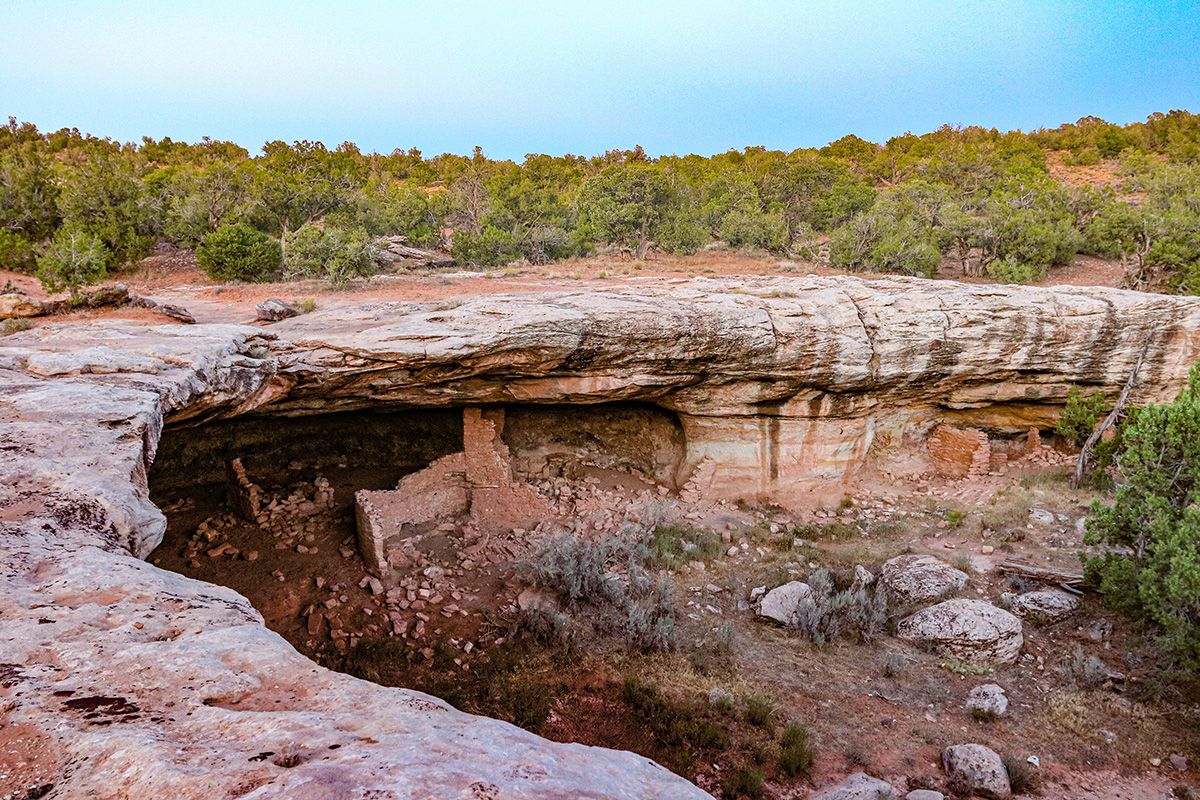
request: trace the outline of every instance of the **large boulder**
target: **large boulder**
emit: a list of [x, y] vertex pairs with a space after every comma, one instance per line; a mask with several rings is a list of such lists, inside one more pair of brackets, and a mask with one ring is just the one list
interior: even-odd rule
[[974, 796], [996, 800], [1004, 800], [1012, 795], [1008, 774], [1000, 756], [992, 750], [980, 744], [962, 744], [948, 747], [942, 753], [942, 760], [951, 792], [956, 795]]
[[1040, 624], [1051, 624], [1062, 620], [1069, 616], [1078, 608], [1079, 600], [1075, 595], [1059, 590], [1039, 590], [1018, 595], [1012, 599], [1011, 608], [1013, 613], [1025, 620]]
[[994, 718], [1002, 716], [1006, 713], [1009, 703], [1004, 689], [996, 684], [990, 683], [974, 687], [968, 694], [965, 706], [973, 714], [987, 718]]
[[879, 585], [888, 592], [890, 598], [902, 604], [917, 604], [935, 601], [965, 586], [969, 578], [967, 574], [930, 555], [905, 554], [891, 559], [884, 564], [879, 579]]
[[811, 594], [811, 589], [808, 584], [801, 581], [792, 581], [775, 588], [766, 593], [759, 603], [758, 610], [759, 616], [772, 620], [786, 626], [794, 625], [796, 619], [796, 615], [799, 604], [802, 600]]
[[897, 636], [918, 645], [930, 647], [940, 654], [952, 656], [974, 664], [1009, 663], [1015, 661], [1023, 644], [1022, 623], [1012, 614], [984, 601], [967, 599], [952, 599], [919, 611], [901, 621], [897, 627]]
[[859, 772], [851, 775], [836, 785], [827, 788], [811, 796], [809, 800], [894, 800], [898, 797], [894, 788], [886, 782], [870, 776], [863, 772]]

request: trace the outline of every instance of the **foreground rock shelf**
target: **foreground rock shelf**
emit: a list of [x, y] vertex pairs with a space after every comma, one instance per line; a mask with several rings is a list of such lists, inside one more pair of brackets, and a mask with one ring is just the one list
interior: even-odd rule
[[874, 448], [949, 421], [1008, 433], [1051, 424], [1072, 383], [1115, 395], [1150, 339], [1135, 400], [1165, 399], [1175, 393], [1200, 347], [1200, 300], [1096, 289], [1025, 289], [923, 281], [802, 278], [682, 283], [673, 289], [628, 288], [478, 298], [443, 304], [377, 304], [305, 315], [265, 328], [224, 325], [150, 327], [120, 320], [44, 326], [0, 340], [0, 553], [6, 576], [0, 602], [0, 652], [10, 726], [54, 755], [54, 787], [64, 795], [286, 798], [385, 797], [701, 797], [706, 795], [643, 757], [576, 745], [553, 744], [504, 723], [466, 715], [420, 693], [377, 686], [316, 667], [270, 630], [245, 599], [229, 590], [158, 569], [140, 560], [161, 541], [165, 520], [149, 500], [145, 477], [164, 428], [252, 414], [298, 415], [374, 407], [437, 408], [497, 404], [645, 402], [676, 414], [684, 431], [683, 470], [709, 462], [713, 482], [734, 495], [786, 495], [799, 487], [851, 475]]

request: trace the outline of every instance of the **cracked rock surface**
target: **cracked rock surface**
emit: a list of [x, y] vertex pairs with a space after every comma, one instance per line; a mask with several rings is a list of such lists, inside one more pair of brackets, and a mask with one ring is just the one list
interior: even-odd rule
[[440, 304], [387, 303], [302, 315], [265, 328], [233, 325], [156, 326], [112, 320], [48, 324], [0, 339], [0, 660], [7, 721], [49, 738], [57, 770], [54, 796], [376, 798], [686, 798], [706, 795], [659, 766], [634, 754], [546, 741], [510, 725], [461, 713], [428, 695], [375, 685], [320, 668], [297, 654], [239, 594], [164, 571], [141, 560], [161, 541], [165, 520], [148, 499], [147, 472], [164, 428], [250, 413], [291, 415], [378, 406], [427, 407], [495, 403], [652, 402], [680, 414], [691, 464], [710, 458], [722, 483], [741, 493], [782, 491], [797, 481], [837, 479], [861, 463], [880, 430], [956, 415], [1015, 430], [1052, 418], [1072, 383], [1116, 395], [1148, 336], [1152, 340], [1135, 401], [1172, 397], [1197, 353], [1200, 301], [1099, 289], [1024, 289], [927, 281], [800, 278], [693, 282], [668, 289], [624, 288], [476, 298]]

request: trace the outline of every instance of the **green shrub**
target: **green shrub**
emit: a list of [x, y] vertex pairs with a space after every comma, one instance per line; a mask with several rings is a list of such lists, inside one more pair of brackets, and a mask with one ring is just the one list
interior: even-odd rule
[[25, 237], [15, 232], [0, 228], [0, 269], [4, 269], [22, 272], [27, 272], [35, 267], [35, 259], [33, 247]]
[[1200, 367], [1193, 367], [1187, 386], [1172, 404], [1150, 405], [1132, 412], [1123, 428], [1115, 456], [1117, 489], [1111, 505], [1094, 504], [1087, 526], [1086, 543], [1104, 546], [1105, 552], [1086, 559], [1086, 573], [1111, 605], [1146, 620], [1159, 629], [1161, 641], [1186, 669], [1200, 667]]
[[1077, 446], [1083, 445], [1101, 419], [1107, 414], [1109, 402], [1101, 393], [1092, 393], [1085, 396], [1078, 386], [1072, 386], [1069, 390], [1064, 408], [1055, 427], [1055, 433]]
[[777, 212], [764, 212], [756, 208], [735, 208], [722, 219], [719, 232], [720, 238], [731, 246], [739, 248], [747, 247], [777, 252], [782, 252], [787, 248], [789, 235], [787, 221], [783, 215]]
[[720, 536], [710, 531], [701, 530], [685, 524], [668, 524], [657, 525], [648, 537], [649, 562], [652, 566], [661, 569], [677, 569], [689, 561], [708, 561], [720, 555], [723, 549]]
[[898, 216], [894, 210], [877, 207], [871, 211], [858, 215], [833, 231], [830, 241], [830, 264], [852, 270], [868, 270], [899, 274], [935, 277], [940, 263], [940, 255], [933, 230], [916, 218], [908, 216]]
[[452, 242], [451, 253], [456, 262], [463, 265], [484, 266], [503, 266], [521, 257], [521, 252], [516, 237], [509, 232], [494, 226], [486, 226], [477, 234], [466, 231], [455, 231]]
[[773, 703], [765, 695], [753, 694], [746, 698], [744, 711], [747, 722], [756, 727], [765, 728], [772, 727], [776, 711]]
[[1036, 776], [1027, 759], [1017, 755], [1005, 755], [1001, 759], [1007, 773], [1011, 789], [1014, 794], [1028, 794], [1036, 788]]
[[37, 277], [49, 292], [69, 290], [74, 297], [82, 287], [97, 283], [106, 277], [110, 253], [98, 237], [74, 226], [64, 226], [56, 232], [47, 250], [37, 260]]
[[1045, 273], [1044, 269], [1032, 264], [1018, 262], [1010, 259], [1001, 258], [989, 262], [985, 268], [988, 277], [1001, 283], [1016, 284], [1021, 284], [1034, 282], [1044, 277]]
[[723, 782], [723, 797], [733, 800], [737, 798], [748, 798], [752, 800], [762, 797], [765, 778], [764, 770], [756, 765], [745, 765], [730, 773]]
[[285, 277], [325, 279], [335, 286], [344, 286], [351, 278], [371, 276], [376, 270], [376, 250], [373, 237], [362, 227], [342, 228], [328, 225], [320, 226], [307, 224], [287, 236], [286, 245]]
[[814, 763], [815, 753], [809, 739], [809, 731], [805, 725], [798, 723], [789, 723], [784, 729], [781, 739], [781, 751], [779, 759], [780, 768], [788, 777], [795, 777], [809, 771]]
[[623, 684], [621, 698], [636, 713], [640, 721], [661, 741], [674, 747], [693, 748], [701, 750], [715, 750], [724, 748], [728, 743], [728, 735], [723, 727], [708, 718], [707, 709], [696, 702], [680, 702], [666, 697], [658, 688], [635, 677], [628, 677]]
[[240, 223], [221, 227], [206, 235], [196, 251], [197, 264], [214, 280], [224, 281], [237, 280], [249, 282], [261, 282], [271, 279], [280, 267], [282, 256], [280, 244], [269, 236], [247, 225]]
[[694, 253], [710, 239], [708, 233], [702, 225], [695, 221], [681, 215], [674, 215], [663, 223], [658, 233], [656, 243], [664, 251], [677, 255], [689, 255]]

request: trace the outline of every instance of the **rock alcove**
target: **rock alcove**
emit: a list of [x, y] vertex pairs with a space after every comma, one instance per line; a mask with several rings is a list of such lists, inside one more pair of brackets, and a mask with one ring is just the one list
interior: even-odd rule
[[684, 466], [684, 433], [676, 415], [648, 404], [498, 405], [458, 409], [357, 411], [289, 417], [252, 416], [165, 429], [149, 479], [151, 499], [168, 514], [164, 541], [149, 555], [152, 563], [195, 578], [228, 586], [251, 599], [270, 627], [319, 662], [335, 667], [358, 641], [400, 637], [420, 649], [454, 640], [466, 661], [500, 608], [515, 599], [514, 566], [541, 531], [580, 529], [601, 534], [614, 532], [622, 523], [691, 493], [693, 505], [701, 499]]
[[[668, 287], [630, 286], [463, 299], [452, 304], [382, 303], [320, 311], [263, 328], [232, 325], [157, 326], [109, 319], [46, 325], [6, 337], [0, 355], [0, 560], [4, 566], [2, 662], [9, 720], [28, 738], [45, 742], [59, 766], [54, 789], [67, 796], [100, 787], [129, 796], [212, 797], [215, 781], [229, 796], [311, 798], [352, 796], [535, 797], [701, 797], [705, 794], [645, 758], [604, 749], [555, 744], [504, 723], [458, 712], [421, 692], [379, 687], [317, 666], [269, 628], [243, 595], [211, 581], [194, 580], [143, 560], [160, 545], [167, 522], [150, 498], [146, 475], [183, 431], [259, 415], [268, 430], [305, 415], [399, 407], [445, 413], [447, 433], [465, 408], [576, 405], [640, 402], [671, 410], [682, 429], [685, 475], [708, 461], [715, 485], [732, 496], [781, 495], [852, 474], [876, 450], [927, 432], [940, 422], [1013, 434], [1051, 426], [1071, 384], [1114, 397], [1146, 350], [1132, 402], [1171, 398], [1200, 352], [1200, 301], [1084, 287], [1041, 289], [920, 281], [809, 277], [691, 281]], [[409, 464], [415, 470], [455, 453], [456, 440], [437, 446]], [[310, 624], [300, 597], [293, 620]]]

